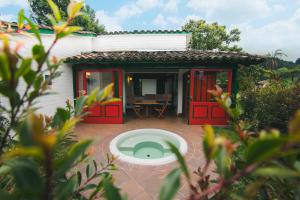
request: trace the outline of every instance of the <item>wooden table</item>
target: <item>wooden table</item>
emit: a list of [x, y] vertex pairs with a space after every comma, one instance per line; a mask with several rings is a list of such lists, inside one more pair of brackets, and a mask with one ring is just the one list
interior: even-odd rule
[[160, 105], [162, 104], [156, 101], [150, 100], [145, 100], [143, 101], [133, 103], [136, 105], [145, 106], [145, 116], [148, 117], [149, 117], [149, 107], [152, 106]]

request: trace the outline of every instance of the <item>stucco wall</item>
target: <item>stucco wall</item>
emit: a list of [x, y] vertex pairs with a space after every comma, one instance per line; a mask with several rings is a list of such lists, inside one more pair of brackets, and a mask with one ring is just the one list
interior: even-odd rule
[[[60, 77], [54, 80], [51, 87], [51, 91], [53, 94], [42, 97], [38, 99], [36, 107], [39, 107], [39, 112], [49, 115], [53, 115], [57, 107], [64, 107], [66, 99], [73, 99], [73, 82], [72, 67], [66, 64], [62, 64], [59, 70], [63, 73]], [[59, 41], [53, 49], [51, 55], [59, 58], [63, 58], [79, 54], [82, 52], [90, 52], [92, 44], [92, 38], [90, 37], [70, 36]], [[11, 42], [11, 46], [15, 46], [16, 42], [21, 42], [24, 44], [20, 50], [20, 54], [24, 56], [30, 56], [32, 46], [37, 43], [36, 39], [26, 36], [18, 34], [13, 34]], [[42, 39], [43, 43], [47, 49], [51, 44], [54, 39], [53, 35], [43, 34]], [[23, 80], [19, 84], [18, 91], [22, 94], [24, 91], [26, 86]], [[0, 101], [2, 105], [7, 105], [7, 102], [5, 102], [3, 97], [0, 97]]]
[[186, 50], [187, 45], [187, 40], [188, 38], [186, 34], [123, 34], [119, 35], [102, 35], [97, 37], [93, 39], [93, 45], [92, 47], [94, 51], [126, 51], [141, 50], [139, 51], [148, 50]]

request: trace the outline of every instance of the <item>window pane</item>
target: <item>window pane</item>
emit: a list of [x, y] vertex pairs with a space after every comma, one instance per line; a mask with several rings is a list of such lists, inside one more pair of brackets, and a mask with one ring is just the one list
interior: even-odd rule
[[101, 90], [105, 88], [105, 87], [111, 83], [112, 83], [112, 72], [86, 72], [87, 86], [87, 94], [91, 94], [90, 93], [93, 89], [97, 87]]

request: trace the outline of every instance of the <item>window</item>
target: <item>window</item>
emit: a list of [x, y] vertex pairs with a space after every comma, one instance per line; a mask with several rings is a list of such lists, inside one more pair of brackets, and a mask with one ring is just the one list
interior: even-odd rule
[[87, 88], [87, 94], [90, 94], [91, 91], [97, 87], [101, 90], [103, 89], [113, 81], [112, 78], [112, 72], [86, 72]]
[[204, 71], [195, 71], [194, 78], [194, 95], [193, 100], [199, 102], [214, 102], [215, 98], [207, 91], [209, 90], [214, 90], [216, 87], [216, 85], [220, 86], [223, 90], [224, 92], [228, 92], [228, 71], [206, 71], [202, 70]]

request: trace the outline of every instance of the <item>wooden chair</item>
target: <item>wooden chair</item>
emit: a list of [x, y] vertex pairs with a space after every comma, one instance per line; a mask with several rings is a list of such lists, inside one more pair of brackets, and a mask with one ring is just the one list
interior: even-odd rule
[[169, 100], [169, 96], [167, 95], [166, 95], [162, 98], [164, 98], [164, 102], [161, 107], [154, 108], [154, 110], [158, 112], [158, 118], [164, 118], [164, 115], [167, 110]]
[[156, 95], [154, 94], [145, 94], [145, 100], [156, 100]]
[[135, 105], [135, 101], [136, 102], [134, 98], [133, 97], [129, 97], [127, 103], [128, 101], [128, 103], [131, 107], [137, 116], [141, 119], [143, 118], [142, 114], [141, 113], [141, 109], [142, 111], [143, 107], [139, 105]]

